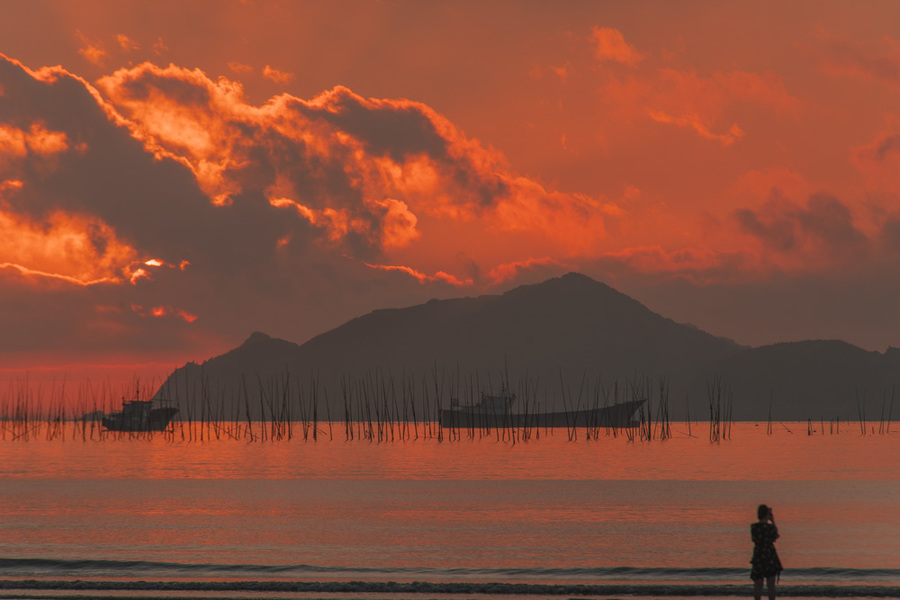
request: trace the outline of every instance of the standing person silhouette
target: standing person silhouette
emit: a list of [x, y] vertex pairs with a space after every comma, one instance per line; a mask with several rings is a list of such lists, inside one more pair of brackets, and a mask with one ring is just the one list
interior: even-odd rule
[[772, 509], [765, 504], [761, 504], [758, 508], [758, 522], [751, 524], [751, 536], [754, 546], [751, 562], [751, 578], [754, 583], [754, 600], [761, 600], [763, 580], [766, 581], [769, 600], [774, 600], [776, 580], [783, 568], [773, 543], [780, 536], [774, 521]]

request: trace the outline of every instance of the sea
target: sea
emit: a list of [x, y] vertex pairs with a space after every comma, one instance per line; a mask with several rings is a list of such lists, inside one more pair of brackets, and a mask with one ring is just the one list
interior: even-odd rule
[[900, 597], [900, 427], [823, 423], [735, 423], [715, 435], [702, 423], [671, 423], [668, 435], [651, 439], [610, 431], [591, 436], [565, 430], [543, 430], [524, 438], [493, 432], [452, 437], [417, 434], [347, 439], [343, 424], [318, 423], [315, 435], [259, 437], [173, 434], [98, 436], [80, 431], [4, 435], [0, 441], [0, 598], [142, 597], [151, 598], [402, 598], [751, 597], [749, 529], [759, 503], [771, 505], [781, 536], [776, 545], [784, 566], [778, 595], [810, 597]]

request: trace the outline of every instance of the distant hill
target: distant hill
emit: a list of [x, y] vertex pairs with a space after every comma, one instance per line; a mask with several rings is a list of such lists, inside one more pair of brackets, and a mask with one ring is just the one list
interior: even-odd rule
[[527, 380], [532, 400], [548, 407], [612, 401], [612, 390], [618, 389], [620, 400], [637, 386], [649, 387], [656, 399], [660, 375], [667, 379], [672, 416], [679, 418], [690, 401], [692, 419], [708, 414], [707, 383], [718, 376], [733, 394], [735, 417], [742, 419], [765, 419], [772, 396], [778, 419], [818, 418], [821, 411], [857, 412], [852, 392], [856, 385], [882, 390], [898, 372], [898, 357], [866, 352], [842, 342], [807, 342], [750, 349], [656, 314], [633, 299], [583, 275], [573, 273], [538, 284], [519, 287], [503, 294], [433, 301], [408, 308], [376, 310], [299, 345], [256, 332], [236, 349], [200, 364], [191, 363], [172, 372], [159, 394], [193, 399], [199, 412], [201, 404], [221, 406], [222, 415], [236, 415], [249, 410], [254, 414], [287, 392], [311, 394], [308, 383], [314, 374], [319, 382], [321, 403], [327, 394], [331, 416], [342, 416], [346, 386], [381, 378], [382, 392], [392, 381], [399, 394], [412, 376], [421, 388], [422, 377], [440, 380], [442, 395], [473, 396], [473, 388], [498, 389], [505, 378], [515, 390]]
[[[709, 382], [718, 376], [735, 394], [735, 417], [742, 420], [767, 418], [770, 402], [775, 420], [857, 419], [860, 407], [865, 411], [866, 420], [879, 421], [883, 405], [886, 417], [891, 405], [892, 387], [900, 381], [900, 350], [891, 348], [885, 353], [867, 351], [839, 340], [809, 340], [749, 348], [715, 363], [696, 378]], [[894, 418], [900, 416], [900, 397], [898, 397]], [[694, 380], [694, 390], [700, 388], [700, 381]]]

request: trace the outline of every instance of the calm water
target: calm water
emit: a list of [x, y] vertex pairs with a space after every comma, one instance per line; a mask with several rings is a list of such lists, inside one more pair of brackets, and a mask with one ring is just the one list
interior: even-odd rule
[[332, 441], [248, 442], [244, 441], [172, 442], [161, 438], [94, 441], [32, 439], [0, 442], [0, 574], [6, 578], [81, 579], [499, 582], [519, 583], [592, 584], [642, 582], [747, 584], [750, 551], [749, 526], [761, 501], [773, 505], [782, 536], [777, 545], [786, 568], [782, 584], [806, 584], [900, 586], [900, 465], [897, 434], [863, 436], [845, 424], [840, 433], [808, 436], [806, 423], [780, 425], [768, 436], [763, 425], [735, 424], [730, 440], [711, 445], [702, 426], [673, 426], [675, 437], [664, 441], [630, 442], [622, 437], [570, 442], [565, 432], [514, 445], [492, 439], [439, 442], [435, 440], [382, 443]]

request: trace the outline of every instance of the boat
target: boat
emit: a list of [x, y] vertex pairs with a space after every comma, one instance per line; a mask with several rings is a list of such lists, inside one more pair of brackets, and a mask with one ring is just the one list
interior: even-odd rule
[[115, 412], [107, 413], [102, 416], [102, 424], [107, 430], [125, 432], [158, 432], [165, 431], [174, 417], [178, 412], [178, 408], [165, 401], [141, 400], [137, 399], [127, 401], [123, 400], [122, 410]]
[[626, 428], [638, 427], [639, 423], [634, 420], [634, 414], [645, 401], [644, 399], [628, 401], [600, 407], [575, 409], [571, 411], [559, 412], [512, 412], [512, 406], [516, 399], [516, 394], [510, 394], [504, 390], [500, 395], [482, 393], [479, 403], [468, 405], [460, 405], [457, 399], [452, 399], [450, 408], [440, 410], [440, 425], [446, 428], [508, 428], [525, 427], [566, 428], [583, 427]]

